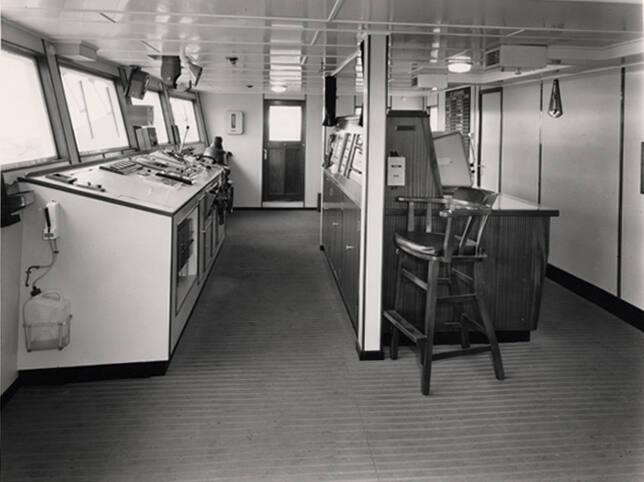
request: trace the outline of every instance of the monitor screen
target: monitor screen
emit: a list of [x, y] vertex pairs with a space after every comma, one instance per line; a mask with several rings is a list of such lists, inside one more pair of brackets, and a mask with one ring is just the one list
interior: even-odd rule
[[443, 134], [434, 136], [433, 141], [442, 186], [472, 186], [472, 180], [469, 162], [464, 140], [460, 132], [450, 132]]
[[149, 76], [147, 73], [140, 70], [134, 70], [130, 76], [127, 90], [126, 95], [129, 97], [133, 97], [139, 99], [143, 99], [148, 87], [149, 80]]

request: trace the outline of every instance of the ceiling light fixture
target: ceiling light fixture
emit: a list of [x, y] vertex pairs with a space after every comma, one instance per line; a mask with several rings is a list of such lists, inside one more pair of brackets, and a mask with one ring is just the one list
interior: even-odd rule
[[272, 85], [271, 88], [272, 92], [277, 93], [283, 93], [287, 90], [286, 86], [285, 86], [281, 84], [274, 84], [276, 85]]
[[454, 73], [465, 73], [470, 71], [472, 67], [472, 62], [468, 59], [448, 59], [448, 71]]

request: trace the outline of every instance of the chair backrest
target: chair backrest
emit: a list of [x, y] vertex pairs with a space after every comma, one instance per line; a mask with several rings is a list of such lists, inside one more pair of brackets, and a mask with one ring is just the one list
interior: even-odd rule
[[[458, 246], [458, 255], [464, 255], [468, 251], [472, 250], [476, 256], [480, 253], [480, 244], [487, 221], [489, 215], [474, 215], [466, 218], [465, 225], [460, 235]], [[452, 199], [478, 204], [487, 207], [492, 207], [498, 195], [498, 193], [482, 189], [467, 187], [459, 187], [453, 192]]]

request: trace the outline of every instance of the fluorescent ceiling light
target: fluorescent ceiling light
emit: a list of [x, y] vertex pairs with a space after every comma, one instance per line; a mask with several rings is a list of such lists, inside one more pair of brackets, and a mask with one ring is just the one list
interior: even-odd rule
[[454, 73], [465, 73], [470, 71], [472, 67], [472, 64], [470, 60], [462, 59], [455, 59], [451, 60], [448, 60], [448, 71]]
[[271, 86], [271, 90], [276, 93], [283, 93], [287, 90], [286, 86], [278, 84]]

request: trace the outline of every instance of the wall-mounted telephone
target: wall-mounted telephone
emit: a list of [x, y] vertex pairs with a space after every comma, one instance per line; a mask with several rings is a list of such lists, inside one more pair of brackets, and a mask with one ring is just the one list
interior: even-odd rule
[[49, 240], [53, 240], [58, 238], [59, 234], [60, 220], [60, 204], [56, 201], [51, 201], [46, 204], [44, 209], [45, 221], [45, 227], [43, 231], [43, 239]]

